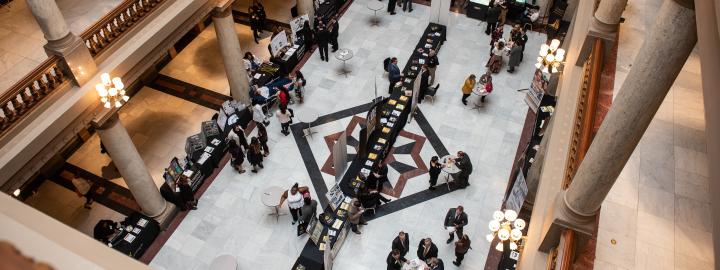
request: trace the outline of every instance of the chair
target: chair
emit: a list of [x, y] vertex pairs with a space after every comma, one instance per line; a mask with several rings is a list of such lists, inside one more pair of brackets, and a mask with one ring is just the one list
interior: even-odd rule
[[376, 207], [371, 207], [369, 208], [365, 208], [366, 213], [367, 212], [372, 211], [372, 214], [375, 215], [376, 213]]

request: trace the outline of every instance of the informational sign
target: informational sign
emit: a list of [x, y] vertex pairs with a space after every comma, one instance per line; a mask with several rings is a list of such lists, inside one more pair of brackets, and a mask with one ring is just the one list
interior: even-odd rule
[[413, 83], [411, 104], [410, 113], [408, 117], [408, 123], [410, 123], [417, 109], [419, 96], [419, 90], [422, 78], [421, 79], [422, 73], [419, 73], [415, 79]]
[[489, 6], [490, 2], [490, 0], [470, 0], [470, 2], [471, 2], [482, 5], [487, 6]]
[[290, 20], [290, 26], [292, 34], [292, 41], [295, 42], [298, 40], [298, 36], [297, 36], [299, 33], [303, 28], [305, 21], [309, 21], [308, 16], [309, 15], [305, 14], [294, 18]]
[[335, 176], [336, 182], [339, 182], [342, 178], [344, 174], [345, 170], [347, 166], [347, 142], [346, 133], [347, 132], [343, 131], [333, 147], [333, 163], [335, 172]]
[[524, 174], [520, 171], [517, 175], [515, 182], [506, 202], [505, 209], [511, 209], [519, 213], [520, 211], [526, 196], [528, 192], [527, 184], [526, 183]]
[[271, 55], [276, 56], [281, 49], [289, 44], [287, 35], [285, 31], [280, 31], [279, 33], [275, 34], [275, 35], [272, 39], [270, 45]]
[[549, 82], [549, 74], [544, 73], [541, 69], [536, 69], [529, 89], [525, 98], [526, 103], [536, 114], [541, 101], [547, 90]]
[[345, 199], [345, 195], [344, 195], [337, 182], [326, 194], [326, 196], [332, 209], [335, 210]]

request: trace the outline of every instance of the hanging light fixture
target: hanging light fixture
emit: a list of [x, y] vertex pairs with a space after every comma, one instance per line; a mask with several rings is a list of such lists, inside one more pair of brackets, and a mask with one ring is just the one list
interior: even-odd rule
[[505, 241], [508, 241], [510, 250], [517, 250], [519, 246], [518, 242], [523, 239], [523, 235], [522, 230], [526, 227], [526, 222], [522, 219], [518, 218], [518, 213], [510, 209], [503, 211], [495, 211], [493, 214], [493, 219], [489, 222], [488, 227], [492, 233], [486, 235], [486, 240], [491, 243], [496, 237], [500, 240], [495, 247], [497, 251], [503, 251]]
[[121, 78], [117, 77], [111, 79], [110, 75], [107, 73], [103, 73], [100, 77], [102, 83], [96, 84], [95, 88], [100, 98], [101, 103], [103, 103], [105, 108], [113, 108], [111, 107], [120, 108], [123, 104], [129, 100], [129, 98], [126, 94], [125, 88]]
[[536, 68], [541, 70], [546, 73], [555, 73], [559, 71], [559, 69], [563, 62], [565, 57], [565, 50], [560, 48], [560, 41], [554, 38], [549, 45], [545, 44], [542, 44], [539, 53], [538, 61], [535, 65]]

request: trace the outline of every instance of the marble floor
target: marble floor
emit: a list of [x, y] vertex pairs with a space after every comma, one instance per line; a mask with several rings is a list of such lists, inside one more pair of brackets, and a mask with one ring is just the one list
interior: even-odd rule
[[[46, 42], [38, 25], [27, 6], [26, 1], [18, 0], [11, 3], [7, 12], [0, 12], [0, 94], [13, 85], [47, 58], [43, 46]], [[123, 0], [95, 0], [91, 1], [81, 0], [56, 0], [58, 6], [63, 14], [71, 32], [79, 35], [88, 27], [119, 4]]]
[[[500, 207], [527, 109], [523, 101], [524, 93], [515, 91], [529, 86], [534, 69], [532, 61], [525, 61], [514, 74], [502, 72], [494, 77], [495, 90], [480, 111], [472, 110], [460, 102], [460, 88], [468, 74], [482, 74], [489, 50], [489, 37], [483, 33], [484, 26], [462, 15], [452, 14], [448, 30], [448, 40], [439, 53], [440, 66], [437, 71], [440, 88], [434, 103], [422, 103], [420, 108], [442, 143], [450, 152], [465, 150], [476, 168], [470, 178], [471, 186], [412, 206], [374, 220], [362, 229], [363, 235], [350, 234], [336, 260], [334, 269], [384, 269], [390, 243], [399, 230], [410, 232], [412, 245], [424, 237], [431, 237], [436, 240], [447, 269], [458, 269], [450, 263], [454, 259], [452, 247], [444, 243], [446, 235], [442, 227], [442, 220], [448, 208], [463, 204], [471, 221], [465, 230], [474, 243], [462, 268], [477, 269], [483, 267], [489, 244], [483, 239], [487, 232], [486, 225], [493, 211]], [[269, 128], [271, 153], [264, 163], [265, 168], [257, 173], [238, 174], [228, 166], [224, 168], [199, 201], [198, 210], [190, 212], [150, 264], [154, 269], [205, 269], [216, 256], [226, 254], [237, 256], [240, 269], [290, 269], [307, 241], [307, 236], [297, 237], [289, 215], [280, 216], [279, 221], [268, 215], [272, 210], [260, 202], [263, 191], [272, 186], [287, 188], [296, 182], [303, 186], [312, 186], [307, 167], [303, 163], [295, 139], [281, 135], [279, 123], [272, 118]], [[299, 121], [307, 121], [369, 102], [374, 96], [374, 87], [387, 90], [387, 81], [382, 69], [382, 59], [396, 55], [403, 67], [428, 22], [427, 6], [417, 5], [414, 12], [388, 16], [381, 12], [384, 21], [380, 27], [369, 27], [367, 22], [373, 12], [366, 8], [367, 0], [356, 0], [340, 20], [340, 46], [354, 50], [356, 56], [347, 63], [353, 72], [346, 78], [336, 74], [342, 63], [331, 57], [330, 62], [321, 62], [317, 53], [301, 68], [307, 80], [305, 103], [291, 105]], [[337, 120], [317, 129], [319, 133], [308, 139], [317, 162], [308, 166], [321, 166], [329, 154], [324, 138], [348, 126], [348, 118]], [[545, 36], [530, 32], [527, 54], [537, 51]], [[412, 179], [417, 185], [408, 186], [408, 192], [414, 192], [426, 183], [427, 173]], [[432, 148], [424, 144], [420, 154], [424, 163], [434, 154]], [[330, 174], [324, 174], [325, 185], [332, 179]], [[418, 132], [411, 123], [407, 131]], [[312, 193], [313, 199], [325, 195]], [[287, 214], [287, 207], [282, 207], [281, 212]]]
[[[222, 56], [221, 56], [214, 27], [211, 23], [187, 46], [160, 71], [160, 73], [186, 82], [201, 87], [229, 96], [230, 90], [224, 68]], [[244, 51], [251, 51], [255, 56], [266, 60], [270, 58], [270, 53], [267, 48], [270, 42], [270, 32], [264, 32], [258, 44], [254, 43], [252, 31], [249, 26], [235, 23], [235, 27], [241, 47]]]
[[[697, 53], [693, 53], [689, 58], [642, 139], [602, 206], [595, 263], [595, 269], [718, 269], [713, 264], [712, 222], [710, 218], [710, 197], [708, 185], [709, 178], [705, 129], [703, 97], [700, 73], [700, 60]], [[621, 24], [619, 42], [615, 91], [619, 90], [638, 52], [642, 47], [645, 35], [652, 27], [662, 1], [630, 0], [624, 13], [625, 23]], [[617, 244], [610, 244], [611, 239], [615, 239]]]
[[[175, 157], [185, 157], [184, 145], [186, 137], [199, 133], [201, 122], [210, 120], [215, 111], [210, 109], [147, 87], [144, 87], [136, 94], [120, 110], [120, 120], [126, 128], [156, 184], [160, 186], [164, 181], [162, 176], [171, 159]], [[115, 168], [110, 157], [100, 153], [100, 140], [96, 132], [66, 161], [94, 174], [110, 180], [119, 185], [126, 187], [125, 183]]]

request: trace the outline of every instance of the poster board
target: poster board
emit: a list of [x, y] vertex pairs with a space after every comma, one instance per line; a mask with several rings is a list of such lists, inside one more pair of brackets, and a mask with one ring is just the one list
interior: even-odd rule
[[307, 14], [305, 14], [291, 19], [289, 23], [291, 30], [291, 35], [293, 43], [297, 41], [299, 32], [303, 29], [304, 23], [305, 21], [309, 21], [309, 18]]
[[337, 182], [336, 183], [326, 194], [326, 196], [333, 211], [336, 210], [339, 205], [345, 200], [345, 196]]
[[338, 139], [335, 143], [333, 147], [333, 163], [335, 172], [335, 176], [336, 182], [339, 182], [342, 178], [344, 174], [345, 170], [347, 166], [347, 140], [346, 131], [343, 131]]
[[413, 82], [412, 95], [410, 113], [408, 117], [408, 123], [410, 123], [417, 109], [419, 96], [419, 90], [422, 78], [421, 79], [422, 73], [422, 72], [417, 75]]
[[529, 89], [526, 95], [525, 100], [526, 103], [536, 114], [544, 95], [547, 91], [549, 83], [550, 74], [545, 73], [540, 69], [536, 69]]
[[271, 55], [276, 56], [281, 49], [289, 44], [287, 35], [285, 31], [280, 31], [280, 32], [274, 35], [271, 41], [270, 46]]
[[528, 190], [524, 175], [521, 170], [517, 175], [516, 179], [514, 183], [511, 191], [506, 202], [505, 209], [511, 209], [519, 213], [521, 209], [528, 191]]

